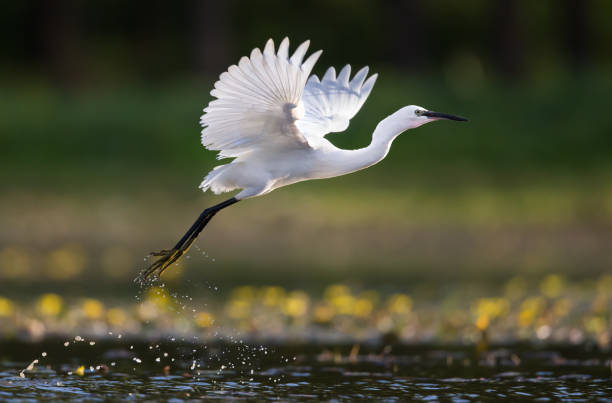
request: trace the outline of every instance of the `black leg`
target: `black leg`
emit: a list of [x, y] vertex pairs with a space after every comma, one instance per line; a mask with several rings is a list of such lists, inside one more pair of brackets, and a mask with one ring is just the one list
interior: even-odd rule
[[232, 198], [204, 210], [185, 234], [172, 249], [152, 253], [152, 256], [160, 257], [140, 274], [134, 281], [143, 283], [152, 278], [158, 278], [165, 269], [184, 255], [200, 233], [216, 213], [227, 207], [239, 201], [235, 198]]

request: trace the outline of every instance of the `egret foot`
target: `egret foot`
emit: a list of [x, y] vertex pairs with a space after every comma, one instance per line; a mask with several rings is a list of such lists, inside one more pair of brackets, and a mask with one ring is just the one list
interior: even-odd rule
[[159, 258], [144, 270], [140, 274], [134, 281], [142, 285], [159, 278], [165, 269], [182, 257], [190, 247], [203, 229], [217, 212], [224, 208], [237, 202], [237, 198], [232, 198], [204, 210], [198, 218], [185, 234], [171, 250], [163, 250], [156, 252], [152, 252], [151, 255]]
[[149, 280], [155, 280], [159, 278], [164, 270], [179, 259], [187, 251], [180, 249], [173, 249], [169, 250], [164, 250], [157, 252], [152, 252], [151, 255], [159, 258], [140, 274], [135, 281], [144, 284]]
[[150, 255], [158, 258], [145, 270], [134, 280], [141, 284], [146, 284], [147, 281], [153, 281], [159, 278], [165, 269], [182, 257], [188, 250], [195, 240], [198, 235], [214, 214], [209, 212], [208, 214], [200, 216], [196, 222], [183, 237], [173, 249], [166, 249], [156, 252], [151, 252]]

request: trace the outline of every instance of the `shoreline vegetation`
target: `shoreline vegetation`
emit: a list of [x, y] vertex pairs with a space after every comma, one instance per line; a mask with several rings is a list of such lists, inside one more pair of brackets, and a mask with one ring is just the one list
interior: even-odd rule
[[242, 286], [222, 291], [216, 286], [200, 287], [198, 295], [175, 291], [161, 282], [140, 291], [134, 298], [63, 297], [52, 292], [26, 299], [0, 298], [0, 338], [36, 341], [51, 337], [72, 339], [76, 334], [81, 339], [103, 340], [117, 338], [159, 339], [169, 337], [197, 338], [201, 343], [237, 338], [254, 342], [303, 343], [333, 343], [416, 344], [420, 343], [471, 344], [485, 348], [489, 344], [535, 343], [562, 344], [592, 344], [607, 352], [611, 347], [610, 314], [612, 310], [612, 277], [606, 274], [595, 281], [569, 282], [561, 275], [547, 275], [534, 285], [519, 277], [514, 277], [493, 293], [488, 289], [458, 285], [441, 290], [415, 289], [410, 293], [334, 284], [316, 292], [275, 286]]

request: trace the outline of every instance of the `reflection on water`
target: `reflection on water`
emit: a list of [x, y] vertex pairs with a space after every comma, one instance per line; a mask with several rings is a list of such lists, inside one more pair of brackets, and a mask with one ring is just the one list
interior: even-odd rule
[[[486, 352], [478, 352], [472, 347], [418, 345], [412, 346], [328, 346], [314, 345], [265, 347], [237, 342], [225, 344], [203, 345], [168, 339], [150, 343], [131, 340], [70, 343], [66, 348], [61, 340], [49, 340], [35, 345], [18, 342], [6, 342], [0, 345], [0, 400], [17, 398], [102, 400], [111, 398], [166, 399], [230, 398], [299, 400], [316, 399], [429, 400], [471, 401], [486, 398], [525, 398], [542, 401], [593, 401], [612, 402], [611, 354], [587, 346], [546, 348], [529, 346], [516, 346], [492, 349]], [[36, 363], [19, 375], [36, 358]]]

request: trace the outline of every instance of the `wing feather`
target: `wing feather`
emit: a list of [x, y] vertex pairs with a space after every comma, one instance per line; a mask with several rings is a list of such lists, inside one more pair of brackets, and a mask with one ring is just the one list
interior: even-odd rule
[[314, 143], [318, 139], [329, 133], [343, 131], [348, 127], [350, 119], [359, 111], [369, 95], [377, 78], [377, 73], [366, 79], [368, 72], [368, 67], [361, 68], [350, 80], [351, 67], [347, 64], [337, 75], [334, 67], [328, 68], [320, 81], [316, 75], [312, 75], [306, 84], [302, 98], [305, 109], [305, 116], [295, 123], [298, 128], [310, 142]]
[[289, 45], [289, 41], [287, 37], [285, 37], [281, 42], [278, 49], [277, 56], [282, 59], [285, 60], [289, 58], [288, 53]]
[[315, 52], [304, 61], [304, 57], [309, 45], [309, 41], [302, 43], [290, 57], [289, 54], [289, 39], [285, 38], [281, 41], [276, 54], [273, 40], [268, 40], [262, 53], [257, 47], [250, 53], [250, 57], [242, 57], [236, 65], [232, 65], [220, 77], [210, 94], [217, 98], [209, 103], [201, 117], [203, 146], [211, 150], [220, 151], [218, 158], [237, 157], [257, 147], [271, 147], [275, 145], [292, 146], [307, 146], [307, 140], [294, 125], [300, 113], [294, 113], [293, 109], [298, 107], [309, 75], [322, 51]]

